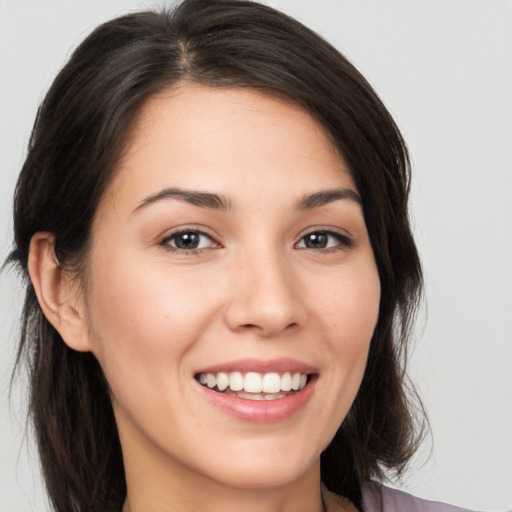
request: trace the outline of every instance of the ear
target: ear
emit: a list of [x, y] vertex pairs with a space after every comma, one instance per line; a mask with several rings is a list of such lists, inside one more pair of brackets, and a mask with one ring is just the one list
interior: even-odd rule
[[71, 276], [66, 271], [62, 269], [56, 258], [54, 250], [54, 237], [52, 233], [44, 232], [38, 232], [32, 237], [29, 251], [28, 268], [31, 280], [35, 290], [39, 304], [47, 319], [59, 333], [67, 345], [71, 348], [78, 351], [90, 351], [92, 347], [84, 310], [81, 298]]

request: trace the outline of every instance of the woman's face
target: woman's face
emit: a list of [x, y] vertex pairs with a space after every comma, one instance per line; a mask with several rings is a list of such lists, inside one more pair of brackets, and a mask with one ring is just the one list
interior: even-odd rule
[[313, 118], [296, 106], [249, 90], [210, 88], [185, 84], [151, 99], [143, 109], [114, 178], [100, 203], [94, 223], [85, 297], [90, 347], [100, 362], [110, 386], [128, 478], [131, 472], [144, 472], [154, 478], [166, 473], [187, 482], [197, 478], [230, 486], [262, 488], [294, 482], [309, 471], [319, 471], [319, 455], [332, 438], [354, 400], [364, 372], [370, 341], [378, 317], [380, 284], [358, 194], [349, 171]]

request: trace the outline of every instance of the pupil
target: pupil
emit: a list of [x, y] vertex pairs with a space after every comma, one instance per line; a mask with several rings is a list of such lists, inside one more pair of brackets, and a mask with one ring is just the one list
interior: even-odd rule
[[308, 235], [306, 243], [306, 245], [310, 248], [325, 248], [327, 244], [327, 239], [328, 241], [327, 235], [323, 233], [315, 233]]
[[175, 243], [177, 248], [184, 249], [194, 249], [198, 247], [199, 241], [199, 234], [191, 232], [189, 233], [185, 233], [179, 234], [176, 238]]

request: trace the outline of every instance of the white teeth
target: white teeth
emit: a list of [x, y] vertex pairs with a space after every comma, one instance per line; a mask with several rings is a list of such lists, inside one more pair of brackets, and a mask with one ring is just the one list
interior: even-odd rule
[[273, 400], [283, 398], [284, 398], [288, 395], [283, 394], [275, 393], [271, 394], [265, 394], [264, 396], [265, 400]]
[[281, 378], [278, 373], [268, 373], [263, 376], [262, 382], [262, 391], [266, 393], [278, 393], [281, 389]]
[[240, 391], [245, 388], [244, 387], [244, 379], [241, 373], [239, 372], [233, 372], [229, 374], [229, 388], [233, 391]]
[[217, 374], [217, 387], [220, 391], [224, 391], [229, 385], [230, 380], [228, 375], [225, 373], [221, 372]]
[[262, 374], [255, 372], [247, 372], [245, 375], [240, 372], [232, 372], [230, 373], [220, 372], [218, 373], [201, 373], [198, 378], [199, 382], [203, 385], [212, 389], [216, 387], [220, 391], [226, 391], [239, 392], [236, 396], [243, 397], [247, 393], [251, 394], [251, 398], [259, 400], [260, 398], [254, 398], [255, 395], [261, 396], [261, 398], [271, 400], [288, 396], [279, 392], [299, 391], [303, 389], [307, 383], [308, 376], [299, 372], [292, 373], [286, 372], [281, 375], [277, 372], [273, 372]]
[[243, 392], [244, 391], [237, 393], [236, 397], [240, 398], [244, 398], [250, 400], [261, 401], [265, 400], [265, 398], [262, 394], [258, 393], [251, 393]]
[[256, 393], [261, 393], [262, 389], [262, 379], [260, 374], [253, 372], [249, 372], [245, 375], [244, 382], [244, 388], [245, 392]]
[[288, 372], [287, 372], [282, 376], [281, 381], [281, 390], [284, 391], [290, 391], [292, 388], [292, 378], [290, 373]]
[[216, 376], [210, 373], [209, 372], [206, 376], [206, 385], [210, 388], [214, 388], [217, 384], [217, 380]]

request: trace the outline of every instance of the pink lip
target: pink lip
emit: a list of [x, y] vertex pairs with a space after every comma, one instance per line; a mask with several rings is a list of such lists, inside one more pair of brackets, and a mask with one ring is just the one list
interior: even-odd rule
[[293, 416], [305, 407], [314, 392], [316, 378], [312, 378], [303, 390], [297, 392], [284, 398], [272, 400], [255, 401], [221, 393], [204, 386], [197, 382], [198, 389], [208, 401], [210, 403], [224, 412], [240, 420], [259, 424], [277, 422], [285, 420]]
[[292, 417], [306, 406], [313, 394], [318, 377], [318, 370], [310, 365], [291, 359], [280, 359], [265, 361], [253, 359], [246, 359], [200, 369], [196, 374], [239, 371], [244, 372], [253, 371], [261, 373], [274, 372], [282, 373], [287, 371], [311, 374], [307, 384], [303, 389], [284, 398], [258, 401], [241, 398], [212, 390], [196, 381], [197, 389], [207, 401], [215, 407], [231, 416], [243, 421], [262, 424], [282, 421]]
[[237, 371], [245, 373], [250, 371], [260, 373], [276, 372], [280, 373], [289, 372], [298, 372], [306, 374], [318, 373], [318, 369], [310, 365], [291, 358], [283, 358], [268, 360], [264, 360], [253, 358], [248, 358], [237, 360], [210, 366], [197, 371], [196, 375], [203, 373], [233, 372]]

